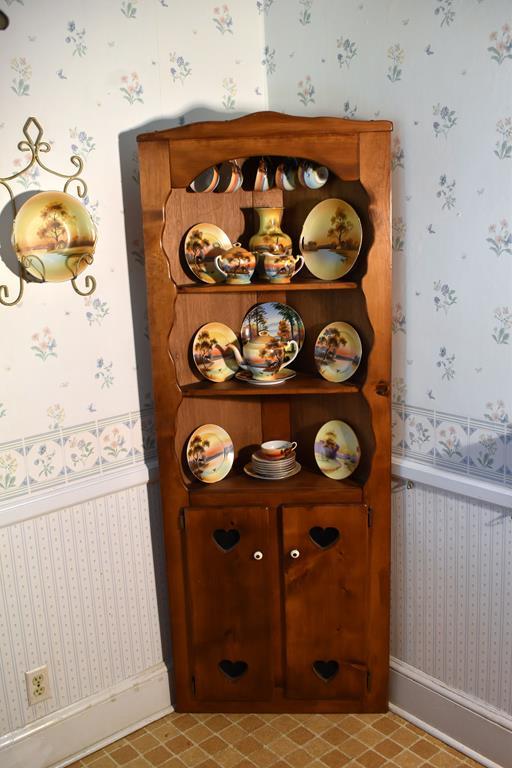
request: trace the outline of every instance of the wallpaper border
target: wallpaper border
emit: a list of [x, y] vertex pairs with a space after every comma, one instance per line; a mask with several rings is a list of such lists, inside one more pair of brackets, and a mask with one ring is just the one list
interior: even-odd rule
[[394, 457], [408, 459], [422, 465], [439, 469], [459, 476], [463, 475], [477, 482], [481, 481], [500, 486], [512, 486], [512, 425], [468, 416], [464, 416], [395, 402], [392, 406], [392, 451]]
[[154, 432], [154, 415], [151, 407], [138, 411], [132, 411], [99, 420], [91, 421], [70, 427], [63, 428], [0, 444], [0, 508], [13, 500], [46, 490], [60, 488], [77, 481], [89, 478], [96, 479], [125, 467], [146, 463], [156, 458], [156, 442]]

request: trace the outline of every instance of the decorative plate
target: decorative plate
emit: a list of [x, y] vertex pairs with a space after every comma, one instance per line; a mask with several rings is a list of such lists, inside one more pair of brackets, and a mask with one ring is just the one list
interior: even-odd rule
[[277, 480], [286, 479], [295, 475], [299, 473], [303, 467], [297, 462], [294, 468], [280, 477], [263, 476], [254, 472], [251, 462], [244, 466], [244, 472], [248, 475], [252, 477], [257, 479], [268, 480]]
[[262, 386], [277, 385], [296, 376], [296, 372], [291, 369], [284, 368], [274, 374], [272, 379], [255, 379], [249, 371], [238, 371], [235, 376], [236, 379], [242, 381], [255, 385]]
[[215, 265], [215, 257], [222, 254], [231, 248], [232, 244], [225, 232], [215, 224], [207, 223], [198, 223], [187, 232], [185, 240], [185, 254], [188, 266], [194, 275], [204, 282], [212, 284], [224, 282], [226, 278]]
[[193, 339], [192, 350], [194, 362], [199, 371], [205, 378], [215, 382], [222, 382], [231, 379], [235, 374], [239, 367], [232, 350], [228, 345], [233, 343], [240, 351], [240, 345], [234, 332], [227, 325], [217, 322], [210, 322], [201, 327]]
[[304, 324], [299, 314], [291, 306], [275, 302], [258, 303], [248, 312], [243, 321], [241, 331], [242, 341], [246, 342], [257, 337], [262, 331], [267, 332], [272, 336], [286, 341], [295, 340], [300, 350], [303, 344], [305, 336]]
[[26, 272], [39, 281], [58, 282], [73, 279], [92, 263], [97, 237], [96, 228], [86, 208], [78, 199], [67, 193], [58, 191], [47, 191], [38, 193], [29, 198], [20, 208], [13, 225], [12, 242], [18, 257]]
[[304, 223], [300, 239], [300, 249], [306, 264], [311, 273], [322, 280], [335, 280], [345, 275], [353, 266], [359, 254], [362, 241], [362, 228], [360, 220], [355, 211], [350, 205], [341, 199], [329, 198], [318, 203], [309, 213]]
[[207, 483], [214, 483], [223, 479], [229, 472], [232, 466], [234, 458], [234, 446], [229, 434], [220, 426], [213, 424], [206, 424], [197, 428], [192, 434], [188, 441], [186, 450], [188, 466], [193, 474], [201, 481]]
[[314, 355], [315, 363], [320, 374], [327, 380], [333, 382], [342, 382], [350, 378], [357, 369], [361, 361], [362, 347], [359, 335], [352, 326], [344, 322], [333, 322], [324, 328], [320, 333], [315, 342]]
[[336, 480], [343, 479], [351, 475], [358, 465], [360, 458], [360, 447], [356, 435], [350, 426], [341, 420], [333, 420], [325, 423], [316, 434], [314, 446], [315, 459], [320, 469], [326, 476]]

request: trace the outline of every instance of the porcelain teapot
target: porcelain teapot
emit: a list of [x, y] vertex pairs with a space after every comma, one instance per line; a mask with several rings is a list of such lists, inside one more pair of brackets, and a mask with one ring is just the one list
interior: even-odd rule
[[232, 350], [238, 363], [241, 368], [250, 372], [255, 379], [264, 380], [272, 380], [281, 369], [292, 362], [298, 354], [299, 348], [297, 343], [293, 340], [285, 340], [272, 336], [267, 332], [261, 332], [256, 336], [243, 344], [243, 358], [235, 345], [228, 345]]

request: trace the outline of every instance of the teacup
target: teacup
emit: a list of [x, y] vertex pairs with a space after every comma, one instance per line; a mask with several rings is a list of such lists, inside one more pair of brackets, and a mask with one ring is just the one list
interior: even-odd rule
[[212, 191], [216, 188], [219, 181], [219, 173], [216, 167], [214, 166], [207, 169], [200, 173], [190, 184], [190, 189], [195, 192], [208, 192]]
[[290, 283], [292, 277], [300, 271], [304, 264], [304, 258], [300, 255], [294, 256], [291, 251], [281, 254], [276, 254], [268, 252], [259, 254], [259, 264], [261, 264], [264, 275], [271, 283], [280, 284]]
[[275, 174], [275, 186], [285, 191], [290, 191], [296, 188], [297, 184], [297, 162], [293, 159], [288, 159], [278, 165]]
[[219, 180], [216, 188], [216, 192], [223, 193], [228, 193], [236, 191], [241, 187], [243, 179], [241, 168], [236, 160], [229, 160], [220, 164], [218, 171], [219, 171]]
[[256, 267], [256, 256], [252, 253], [241, 247], [241, 243], [234, 243], [232, 248], [216, 256], [214, 260], [216, 268], [226, 277], [227, 284], [249, 284]]
[[319, 189], [327, 182], [329, 175], [329, 171], [327, 167], [319, 165], [310, 161], [303, 161], [299, 164], [298, 173], [299, 182], [303, 186], [312, 189]]
[[265, 158], [261, 158], [259, 161], [254, 183], [254, 191], [267, 191], [273, 186], [273, 176], [270, 164]]
[[297, 442], [292, 442], [280, 440], [273, 440], [262, 443], [260, 447], [263, 454], [270, 459], [287, 458], [294, 452], [297, 446]]

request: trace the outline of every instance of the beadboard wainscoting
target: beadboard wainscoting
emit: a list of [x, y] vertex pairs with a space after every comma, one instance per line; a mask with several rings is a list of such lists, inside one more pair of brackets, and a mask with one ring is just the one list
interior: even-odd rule
[[506, 766], [512, 752], [512, 515], [511, 509], [415, 482], [411, 489], [403, 483], [393, 495], [392, 555], [391, 676], [391, 700], [393, 709], [489, 766]]
[[[54, 510], [0, 529], [0, 615], [5, 618], [0, 625], [0, 736], [5, 746], [21, 728], [30, 733], [30, 723], [39, 727], [40, 721], [99, 695], [108, 693], [161, 664], [167, 656], [168, 632], [164, 561], [160, 514], [159, 484], [150, 483], [128, 488], [72, 506]], [[48, 664], [52, 698], [29, 708], [24, 680], [24, 671]], [[137, 720], [149, 716], [151, 711], [138, 712]], [[87, 745], [88, 734], [84, 732], [82, 748]], [[116, 730], [134, 723], [125, 721]]]

